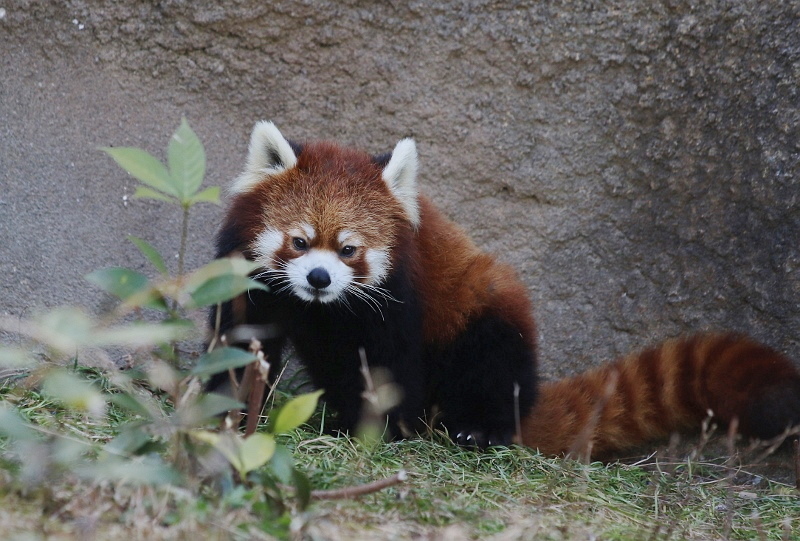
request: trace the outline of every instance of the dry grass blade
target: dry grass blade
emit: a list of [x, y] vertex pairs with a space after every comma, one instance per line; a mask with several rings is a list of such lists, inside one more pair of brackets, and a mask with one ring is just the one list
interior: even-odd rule
[[582, 429], [577, 436], [567, 455], [569, 457], [586, 464], [590, 462], [592, 449], [596, 430], [606, 406], [616, 390], [619, 377], [619, 372], [615, 370], [610, 372], [602, 394], [592, 411], [591, 415]]

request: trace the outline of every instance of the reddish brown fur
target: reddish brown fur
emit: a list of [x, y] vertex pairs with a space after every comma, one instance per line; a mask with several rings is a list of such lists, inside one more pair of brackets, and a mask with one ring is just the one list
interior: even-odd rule
[[525, 338], [531, 346], [535, 346], [535, 327], [527, 291], [511, 268], [495, 261], [492, 257], [480, 251], [462, 229], [445, 217], [430, 201], [423, 197], [421, 201], [421, 224], [417, 237], [420, 267], [417, 283], [424, 306], [424, 331], [426, 341], [447, 343], [463, 330], [472, 316], [490, 310], [508, 321], [512, 321], [524, 328]]
[[546, 454], [563, 454], [573, 450], [582, 431], [590, 423], [605, 385], [616, 371], [618, 375], [616, 387], [608, 401], [599, 412], [599, 418], [587, 441], [594, 455], [602, 456], [612, 452], [634, 447], [650, 440], [663, 438], [676, 431], [698, 429], [710, 410], [718, 421], [726, 425], [736, 418], [743, 434], [752, 434], [758, 427], [749, 425], [748, 410], [753, 400], [787, 381], [796, 381], [799, 374], [791, 361], [779, 353], [742, 336], [731, 334], [710, 334], [668, 341], [659, 346], [625, 358], [574, 377], [543, 385], [538, 404], [522, 424], [522, 440], [524, 444], [539, 449]]

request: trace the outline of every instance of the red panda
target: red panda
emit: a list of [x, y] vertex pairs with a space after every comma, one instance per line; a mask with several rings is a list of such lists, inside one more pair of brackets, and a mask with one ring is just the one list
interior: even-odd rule
[[[254, 290], [222, 305], [220, 314], [212, 311], [211, 322], [220, 321], [219, 332], [233, 335], [238, 326], [272, 325], [281, 331], [264, 345], [271, 362], [279, 361], [288, 341], [328, 403], [338, 414], [341, 431], [353, 430], [359, 421], [364, 385], [359, 369], [362, 348], [371, 367], [386, 368], [402, 392], [402, 402], [388, 413], [387, 426], [392, 437], [423, 429], [428, 422], [445, 428], [460, 445], [479, 447], [510, 444], [519, 430], [522, 443], [551, 454], [567, 453], [582, 439], [599, 454], [621, 450], [677, 430], [698, 426], [710, 409], [723, 423], [737, 419], [744, 434], [766, 438], [800, 423], [800, 374], [789, 359], [772, 350], [735, 335], [708, 335], [675, 341], [566, 380], [538, 387], [536, 372], [536, 329], [526, 289], [511, 268], [479, 250], [464, 232], [417, 191], [417, 152], [413, 139], [402, 139], [389, 154], [375, 156], [327, 142], [292, 143], [270, 122], [258, 122], [252, 132], [245, 171], [233, 183], [228, 207], [217, 240], [217, 256], [240, 254], [261, 266], [254, 277], [268, 285], [269, 291]], [[618, 383], [604, 399], [604, 389], [613, 372]]]

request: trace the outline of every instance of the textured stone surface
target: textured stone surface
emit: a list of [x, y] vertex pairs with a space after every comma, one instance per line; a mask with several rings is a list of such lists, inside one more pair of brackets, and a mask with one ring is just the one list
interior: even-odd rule
[[[482, 2], [458, 1], [398, 3], [240, 0], [221, 7], [206, 1], [41, 2], [13, 0], [0, 4], [0, 63], [0, 309], [15, 314], [69, 301], [100, 309], [108, 301], [81, 280], [83, 274], [100, 266], [146, 267], [124, 236], [144, 236], [166, 252], [176, 251], [179, 214], [155, 202], [123, 201], [136, 184], [95, 148], [108, 145], [140, 146], [159, 154], [184, 114], [207, 146], [210, 183], [223, 185], [239, 171], [252, 121], [268, 117], [290, 138], [332, 138], [376, 152], [388, 150], [401, 136], [415, 136], [422, 159], [421, 184], [481, 245], [517, 267], [538, 309], [544, 373], [558, 376], [667, 336], [698, 329], [729, 328], [747, 332], [800, 359], [800, 25], [800, 8], [796, 2], [744, 0], [740, 2]], [[221, 210], [207, 207], [192, 218], [190, 266], [205, 262]]]

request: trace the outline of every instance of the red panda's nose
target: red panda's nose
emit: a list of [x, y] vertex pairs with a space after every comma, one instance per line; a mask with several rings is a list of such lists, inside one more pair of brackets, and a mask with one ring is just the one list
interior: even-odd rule
[[307, 280], [310, 285], [317, 289], [323, 289], [331, 284], [331, 279], [328, 273], [323, 267], [318, 267], [311, 270], [307, 276]]

